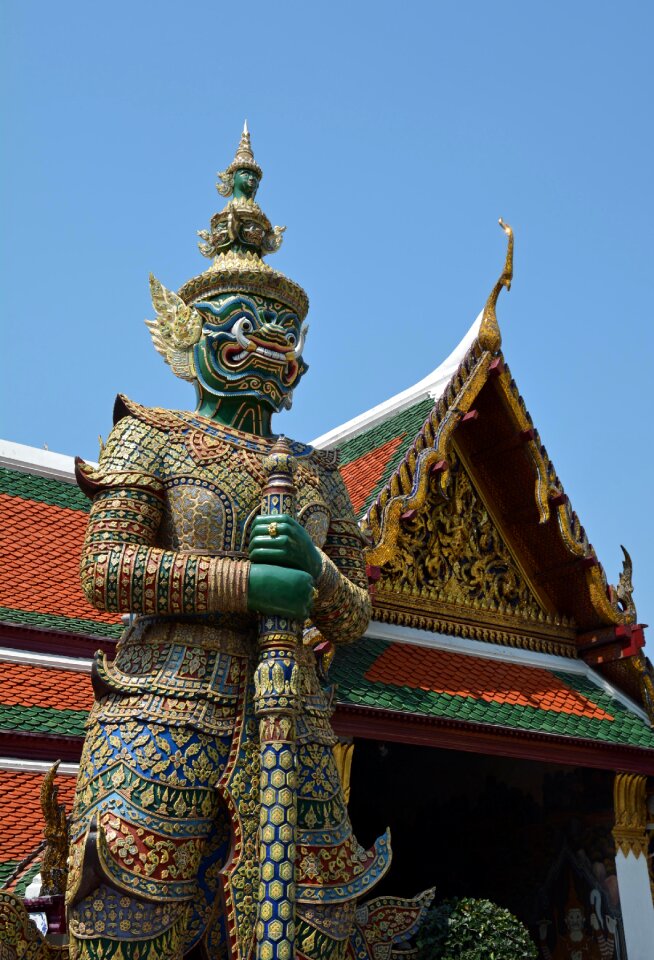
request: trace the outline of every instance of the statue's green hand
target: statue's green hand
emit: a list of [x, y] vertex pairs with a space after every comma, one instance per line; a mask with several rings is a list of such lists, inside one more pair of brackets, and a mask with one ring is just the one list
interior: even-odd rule
[[314, 579], [305, 571], [267, 564], [251, 563], [248, 585], [248, 609], [253, 612], [278, 615], [302, 621], [309, 616], [314, 594]]
[[320, 575], [322, 568], [322, 557], [306, 530], [294, 519], [286, 514], [278, 516], [261, 516], [256, 518], [252, 526], [249, 547], [249, 556], [252, 563], [269, 564], [303, 570], [315, 579]]

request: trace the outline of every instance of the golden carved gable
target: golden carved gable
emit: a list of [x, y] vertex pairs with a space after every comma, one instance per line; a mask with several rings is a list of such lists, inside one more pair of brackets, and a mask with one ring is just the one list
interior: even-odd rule
[[403, 519], [392, 558], [382, 568], [378, 588], [386, 596], [391, 593], [410, 594], [424, 599], [476, 610], [486, 610], [537, 622], [544, 621], [545, 613], [497, 528], [462, 463], [453, 451], [450, 457], [451, 476], [448, 499], [444, 500], [434, 486], [422, 508]]

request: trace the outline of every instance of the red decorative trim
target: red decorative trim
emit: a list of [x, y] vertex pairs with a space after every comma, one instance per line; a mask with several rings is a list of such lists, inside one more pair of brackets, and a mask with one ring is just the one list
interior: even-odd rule
[[0, 731], [0, 755], [17, 759], [49, 761], [53, 762], [58, 759], [64, 762], [79, 763], [84, 739], [80, 737], [47, 734], [40, 732], [6, 731]]
[[380, 579], [381, 575], [381, 568], [382, 567], [368, 564], [366, 567], [366, 571], [367, 577], [369, 584], [374, 584]]
[[92, 659], [95, 652], [100, 649], [113, 657], [118, 639], [82, 634], [76, 634], [42, 628], [0, 622], [0, 646], [34, 652]]
[[475, 421], [479, 418], [479, 411], [475, 409], [471, 409], [462, 417], [460, 422], [463, 424], [469, 423]]
[[484, 725], [444, 718], [434, 718], [342, 704], [338, 704], [333, 719], [334, 732], [340, 737], [358, 737], [510, 757], [644, 774], [654, 776], [654, 751], [626, 745], [579, 739], [494, 725]]
[[67, 931], [65, 901], [65, 896], [62, 894], [53, 896], [43, 896], [24, 900], [25, 907], [28, 912], [44, 912], [48, 920], [48, 934], [65, 934]]
[[645, 646], [644, 624], [622, 624], [602, 628], [579, 635], [577, 639], [579, 652], [586, 663], [594, 665], [609, 662], [634, 656]]

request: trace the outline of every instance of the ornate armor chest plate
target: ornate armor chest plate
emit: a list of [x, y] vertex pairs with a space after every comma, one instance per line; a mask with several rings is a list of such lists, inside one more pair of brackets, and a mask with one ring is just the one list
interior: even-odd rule
[[[193, 430], [185, 435], [172, 437], [165, 456], [163, 481], [166, 489], [165, 511], [158, 539], [161, 546], [179, 551], [209, 554], [246, 554], [250, 527], [260, 508], [261, 492], [266, 476], [261, 463], [268, 449], [254, 449], [239, 442], [211, 436], [198, 430]], [[317, 546], [323, 547], [329, 525], [330, 514], [322, 487], [320, 471], [312, 456], [298, 457], [298, 518], [308, 531]]]

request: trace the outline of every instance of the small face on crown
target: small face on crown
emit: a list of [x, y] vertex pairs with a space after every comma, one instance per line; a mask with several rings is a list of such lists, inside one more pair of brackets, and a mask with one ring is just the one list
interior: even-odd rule
[[240, 168], [235, 171], [233, 175], [233, 194], [236, 199], [254, 199], [258, 190], [260, 179], [253, 170], [246, 168]]
[[236, 396], [252, 397], [264, 403], [275, 412], [290, 407], [292, 392], [308, 368], [302, 357], [307, 328], [302, 326], [297, 314], [284, 304], [263, 296], [226, 294], [194, 305], [204, 320], [202, 336], [195, 348], [194, 360], [201, 392], [217, 397]]

